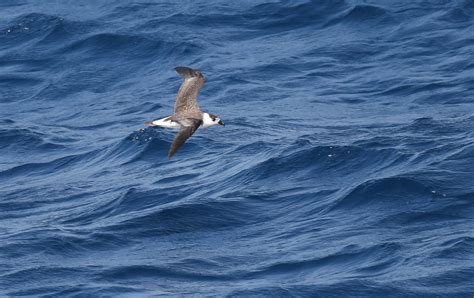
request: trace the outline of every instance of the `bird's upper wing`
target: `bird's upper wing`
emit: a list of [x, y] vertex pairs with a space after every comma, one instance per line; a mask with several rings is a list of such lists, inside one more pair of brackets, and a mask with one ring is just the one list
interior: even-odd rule
[[184, 112], [195, 111], [201, 111], [197, 102], [197, 97], [200, 90], [205, 82], [204, 77], [200, 71], [196, 70], [186, 67], [176, 67], [175, 69], [177, 72], [184, 80], [178, 92], [176, 99], [174, 111], [175, 114]]
[[188, 126], [183, 126], [173, 141], [168, 153], [168, 159], [171, 159], [172, 157], [180, 147], [180, 146], [184, 144], [189, 137], [197, 130], [202, 123], [202, 120], [194, 119], [186, 119], [188, 124], [191, 124]]

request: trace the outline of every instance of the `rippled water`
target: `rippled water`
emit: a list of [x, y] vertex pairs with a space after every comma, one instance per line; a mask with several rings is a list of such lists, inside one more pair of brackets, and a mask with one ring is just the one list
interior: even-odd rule
[[[474, 290], [474, 58], [474, 5], [472, 1], [339, 1], [243, 1], [233, 4], [226, 1], [84, 4], [68, 1], [3, 1], [0, 5], [0, 277], [0, 295], [109, 296], [201, 295], [234, 296], [372, 296], [451, 295], [472, 297]], [[178, 65], [200, 68], [208, 80], [199, 98], [202, 109], [221, 116], [227, 126], [199, 130], [169, 162], [166, 155], [175, 131], [143, 127], [143, 122], [170, 114], [181, 80], [173, 69]]]

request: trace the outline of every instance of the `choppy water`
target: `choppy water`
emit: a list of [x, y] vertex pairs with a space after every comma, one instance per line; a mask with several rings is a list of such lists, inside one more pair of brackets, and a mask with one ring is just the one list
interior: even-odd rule
[[[111, 296], [197, 295], [264, 296], [370, 296], [451, 295], [472, 297], [474, 290], [474, 1], [243, 1], [233, 4], [227, 1], [85, 4], [69, 1], [6, 1], [0, 3], [0, 295]], [[199, 98], [202, 109], [221, 115], [227, 126], [198, 131], [170, 162], [165, 157], [175, 132], [142, 127], [144, 121], [169, 115], [181, 80], [172, 68], [182, 65], [201, 69], [208, 80]]]

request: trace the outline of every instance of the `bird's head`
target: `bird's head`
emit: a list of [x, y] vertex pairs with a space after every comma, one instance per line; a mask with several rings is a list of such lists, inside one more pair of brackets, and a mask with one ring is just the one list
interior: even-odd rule
[[203, 125], [204, 127], [208, 127], [216, 125], [220, 125], [225, 126], [224, 122], [222, 121], [218, 115], [211, 114], [207, 113], [204, 113], [203, 120]]

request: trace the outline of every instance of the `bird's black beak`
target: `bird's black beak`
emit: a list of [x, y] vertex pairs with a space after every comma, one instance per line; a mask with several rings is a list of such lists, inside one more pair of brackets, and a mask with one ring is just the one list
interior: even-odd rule
[[224, 126], [225, 126], [224, 122], [221, 120], [219, 120], [218, 124]]

